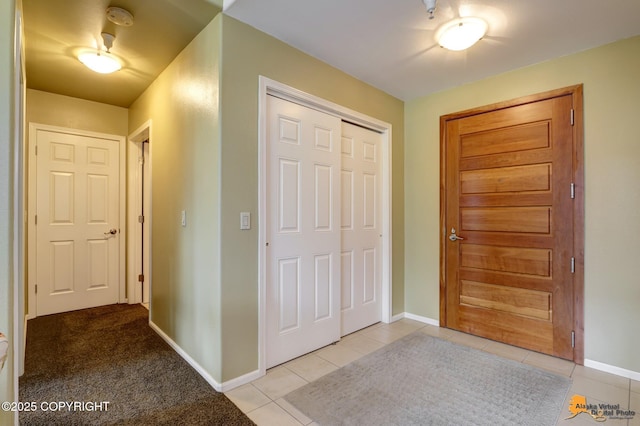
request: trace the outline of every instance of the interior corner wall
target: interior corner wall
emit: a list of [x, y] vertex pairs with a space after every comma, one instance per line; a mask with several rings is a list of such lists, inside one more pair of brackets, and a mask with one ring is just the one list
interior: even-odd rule
[[124, 136], [128, 136], [128, 109], [121, 107], [86, 100], [47, 92], [27, 88], [26, 109], [26, 117], [27, 123], [36, 123], [82, 130]]
[[406, 131], [405, 154], [405, 243], [406, 263], [405, 276], [406, 310], [415, 314], [437, 319], [439, 315], [439, 116], [458, 111], [581, 83], [584, 83], [585, 184], [585, 358], [640, 373], [640, 341], [637, 337], [637, 326], [640, 322], [640, 264], [637, 260], [640, 249], [640, 165], [640, 134], [636, 126], [640, 115], [638, 71], [640, 67], [640, 36], [538, 64], [407, 102], [405, 109]]
[[[146, 122], [152, 119], [150, 144], [151, 160], [151, 284], [150, 319], [158, 327], [216, 380], [221, 384], [220, 325], [219, 205], [220, 165], [219, 151], [218, 94], [219, 77], [220, 21], [219, 14], [175, 59], [129, 108], [129, 133], [133, 132]], [[186, 226], [181, 225], [181, 211], [186, 213]]]
[[223, 55], [221, 81], [221, 145], [222, 161], [221, 214], [222, 248], [221, 254], [222, 334], [223, 380], [226, 381], [258, 369], [258, 230], [255, 224], [250, 231], [239, 231], [239, 212], [248, 211], [257, 219], [258, 206], [258, 82], [261, 75], [340, 105], [392, 124], [392, 161], [393, 269], [392, 296], [394, 313], [404, 313], [403, 272], [403, 173], [404, 111], [403, 102], [228, 16], [222, 15]]
[[[0, 1], [0, 159], [0, 331], [7, 335], [10, 342], [8, 359], [0, 373], [0, 401], [17, 401], [18, 396], [14, 393], [14, 370], [13, 347], [15, 343], [14, 329], [13, 274], [14, 267], [13, 250], [13, 155], [15, 130], [14, 77], [15, 73], [14, 54], [14, 40], [16, 4], [14, 0]], [[14, 413], [10, 411], [0, 410], [0, 424], [13, 424]]]

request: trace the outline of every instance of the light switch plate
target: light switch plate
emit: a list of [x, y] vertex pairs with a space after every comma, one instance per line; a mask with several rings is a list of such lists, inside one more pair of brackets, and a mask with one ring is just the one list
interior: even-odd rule
[[187, 211], [183, 210], [181, 212], [181, 223], [182, 227], [186, 227], [186, 212]]
[[240, 229], [243, 230], [247, 230], [251, 229], [250, 212], [241, 212], [240, 215]]

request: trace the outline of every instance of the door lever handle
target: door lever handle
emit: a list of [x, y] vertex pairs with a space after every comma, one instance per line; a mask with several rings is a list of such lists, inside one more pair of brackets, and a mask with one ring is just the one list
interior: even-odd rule
[[451, 233], [449, 236], [450, 241], [452, 241], [454, 242], [458, 240], [464, 240], [464, 238], [456, 235], [456, 231], [455, 228], [453, 228], [451, 229]]
[[108, 231], [109, 232], [104, 232], [104, 235], [109, 236], [109, 235], [113, 235], [117, 234], [118, 231], [114, 228], [113, 228]]

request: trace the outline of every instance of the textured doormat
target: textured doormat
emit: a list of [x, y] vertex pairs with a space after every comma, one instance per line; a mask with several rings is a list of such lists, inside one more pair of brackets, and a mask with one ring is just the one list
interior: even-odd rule
[[285, 399], [320, 425], [458, 425], [529, 425], [534, 426], [555, 425], [563, 408], [563, 403], [571, 384], [570, 379], [524, 364], [426, 335], [420, 332], [416, 332], [286, 395]]
[[111, 305], [60, 314], [39, 317], [28, 321], [25, 372], [19, 382], [19, 396], [24, 408], [20, 414], [20, 425], [28, 425], [239, 425], [246, 426], [255, 424], [224, 395], [216, 391], [162, 339], [148, 326], [148, 311], [140, 305]]

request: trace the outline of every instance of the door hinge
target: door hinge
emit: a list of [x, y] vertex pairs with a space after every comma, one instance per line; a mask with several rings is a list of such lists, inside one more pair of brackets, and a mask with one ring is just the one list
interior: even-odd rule
[[571, 199], [575, 199], [575, 183], [572, 182], [570, 185], [570, 195]]
[[35, 154], [37, 157], [38, 153], [38, 147], [39, 146], [35, 145]]
[[575, 273], [575, 258], [573, 257], [571, 257], [571, 273]]
[[38, 219], [37, 215], [35, 215], [35, 225], [37, 225], [37, 219]]
[[38, 291], [38, 287], [36, 283], [35, 285], [35, 293], [36, 295]]
[[143, 274], [139, 274], [138, 277], [138, 281], [140, 282], [144, 282], [144, 276]]
[[571, 347], [574, 348], [575, 348], [575, 331], [572, 330], [571, 333]]
[[138, 218], [138, 222], [140, 223], [144, 223], [144, 217], [143, 215], [139, 215]]
[[570, 118], [570, 122], [571, 126], [574, 126], [575, 120], [575, 113], [573, 107], [571, 110]]

